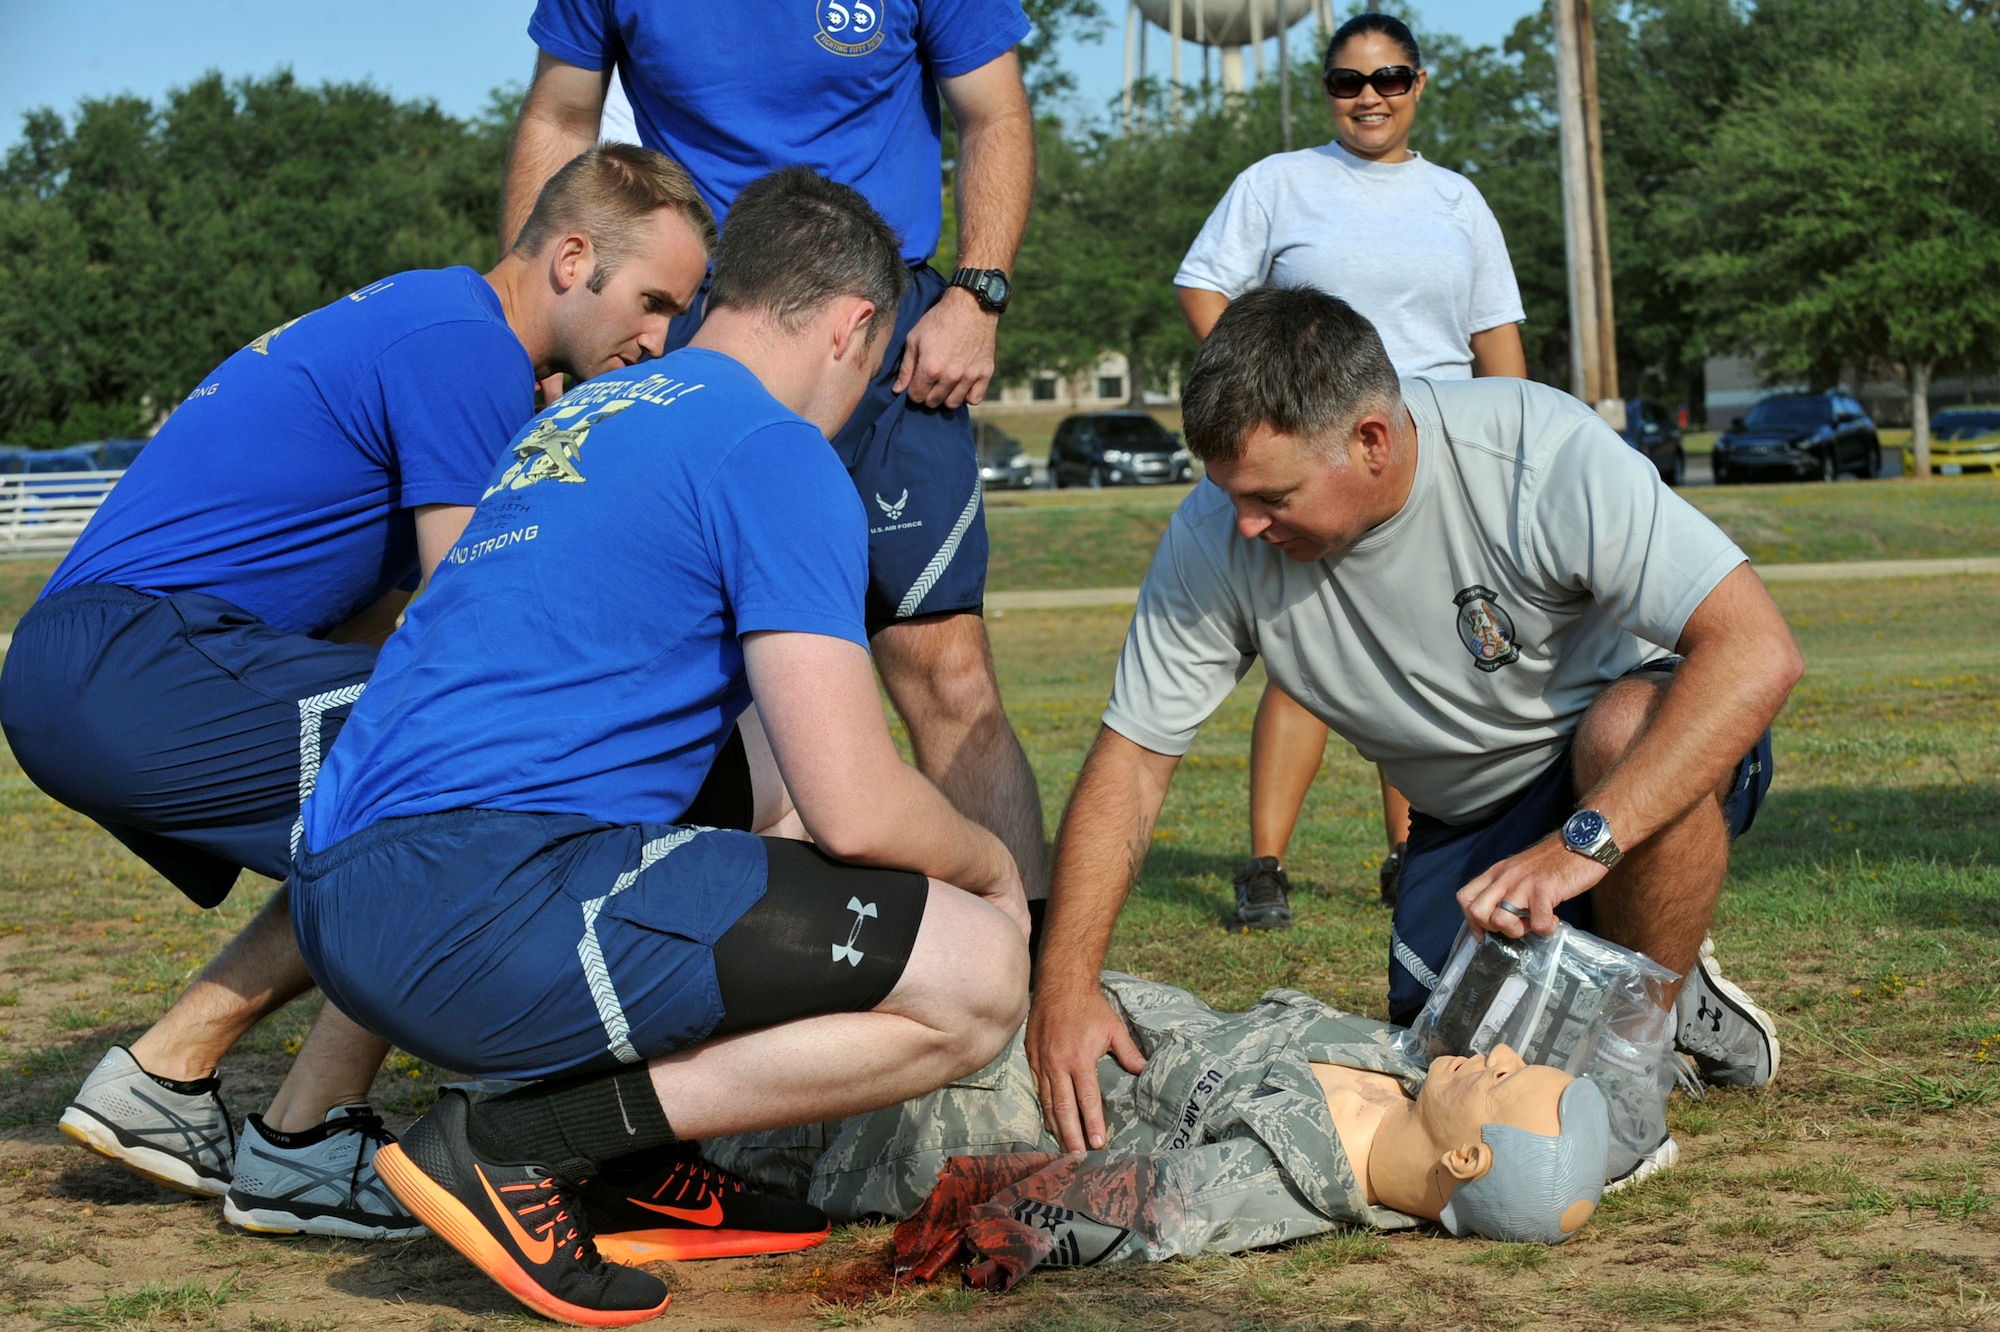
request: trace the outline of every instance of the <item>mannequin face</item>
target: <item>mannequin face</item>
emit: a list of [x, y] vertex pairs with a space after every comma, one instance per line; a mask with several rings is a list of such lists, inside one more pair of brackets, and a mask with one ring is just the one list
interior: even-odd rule
[[1416, 1104], [1418, 1119], [1434, 1143], [1445, 1150], [1480, 1142], [1483, 1124], [1505, 1124], [1547, 1137], [1559, 1133], [1559, 1100], [1573, 1077], [1557, 1069], [1526, 1064], [1513, 1049], [1500, 1044], [1487, 1056], [1443, 1057], [1433, 1062]]

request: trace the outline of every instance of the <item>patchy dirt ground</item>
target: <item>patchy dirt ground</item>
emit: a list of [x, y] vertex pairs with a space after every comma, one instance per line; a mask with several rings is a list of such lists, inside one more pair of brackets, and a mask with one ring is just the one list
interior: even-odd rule
[[[2000, 1324], [2000, 1218], [1981, 1200], [2000, 1157], [2000, 1115], [1986, 1107], [1835, 1123], [1817, 1114], [1826, 1072], [1801, 1050], [1787, 1092], [1718, 1094], [1702, 1105], [1676, 1105], [1676, 1130], [1688, 1149], [1683, 1165], [1612, 1200], [1580, 1239], [1559, 1250], [1453, 1240], [1438, 1233], [1389, 1237], [1352, 1233], [1269, 1253], [1084, 1272], [1038, 1273], [1013, 1294], [995, 1298], [950, 1285], [898, 1289], [890, 1279], [888, 1227], [850, 1227], [806, 1254], [657, 1267], [676, 1293], [660, 1329], [903, 1327], [1049, 1328], [1314, 1326], [1551, 1328], [1721, 1324], [1745, 1328], [1928, 1328]], [[453, 1330], [539, 1323], [439, 1242], [283, 1241], [239, 1235], [221, 1221], [219, 1205], [165, 1192], [67, 1143], [45, 1124], [6, 1129], [0, 1148], [0, 1328], [194, 1327], [270, 1332], [357, 1327]], [[283, 1056], [264, 1055], [232, 1065], [229, 1094], [252, 1106], [276, 1084]]]
[[[949, 1327], [1097, 1332], [1113, 1329], [1722, 1327], [1756, 1329], [2000, 1328], [2000, 879], [1992, 860], [2000, 818], [2000, 648], [1990, 626], [1996, 579], [1967, 583], [1786, 585], [1781, 594], [1814, 670], [1779, 725], [1778, 785], [1736, 860], [1716, 931], [1730, 971], [1778, 1020], [1786, 1048], [1778, 1085], [1671, 1107], [1683, 1164], [1608, 1201], [1578, 1239], [1560, 1249], [1351, 1232], [1260, 1254], [1034, 1275], [1015, 1293], [993, 1298], [952, 1285], [897, 1290], [889, 1280], [887, 1227], [850, 1228], [806, 1254], [663, 1268], [677, 1295], [657, 1328]], [[0, 749], [0, 1329], [456, 1329], [543, 1326], [435, 1240], [379, 1244], [250, 1238], [223, 1225], [218, 1205], [169, 1195], [60, 1140], [53, 1120], [107, 1046], [140, 1032], [270, 891], [248, 881], [215, 913], [197, 913], [101, 832], [36, 792]], [[1112, 964], [1178, 982], [1225, 1006], [1249, 1002], [1266, 985], [1293, 983], [1364, 1011], [1381, 1012], [1382, 923], [1365, 854], [1379, 847], [1372, 770], [1347, 752], [1331, 753], [1294, 853], [1301, 921], [1280, 939], [1223, 935], [1242, 817], [1242, 768], [1255, 689], [1246, 689], [1212, 723], [1176, 783], [1162, 837], [1122, 922]], [[992, 624], [1003, 685], [1054, 817], [1095, 728], [1125, 611], [1009, 616]], [[224, 1065], [225, 1096], [238, 1115], [265, 1105], [311, 1012], [298, 1005], [256, 1029]], [[427, 1105], [440, 1071], [397, 1054], [373, 1093], [396, 1127]]]

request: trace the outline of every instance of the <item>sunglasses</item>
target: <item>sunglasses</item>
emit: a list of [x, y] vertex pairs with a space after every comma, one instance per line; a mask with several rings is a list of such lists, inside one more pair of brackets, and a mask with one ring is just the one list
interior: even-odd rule
[[1323, 83], [1329, 95], [1339, 100], [1352, 100], [1360, 95], [1364, 85], [1371, 86], [1383, 97], [1394, 97], [1408, 94], [1415, 85], [1419, 71], [1407, 65], [1394, 65], [1380, 68], [1368, 74], [1349, 68], [1329, 68], [1324, 72]]

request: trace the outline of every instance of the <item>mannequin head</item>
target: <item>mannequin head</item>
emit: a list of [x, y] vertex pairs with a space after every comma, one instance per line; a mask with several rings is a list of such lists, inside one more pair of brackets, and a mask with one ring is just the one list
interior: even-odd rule
[[1402, 1211], [1439, 1220], [1454, 1234], [1477, 1234], [1494, 1239], [1564, 1241], [1588, 1220], [1601, 1196], [1609, 1145], [1608, 1109], [1596, 1086], [1552, 1068], [1529, 1065], [1504, 1044], [1487, 1056], [1445, 1057], [1434, 1061], [1419, 1095], [1404, 1112], [1385, 1119], [1369, 1151], [1370, 1184], [1383, 1203]]

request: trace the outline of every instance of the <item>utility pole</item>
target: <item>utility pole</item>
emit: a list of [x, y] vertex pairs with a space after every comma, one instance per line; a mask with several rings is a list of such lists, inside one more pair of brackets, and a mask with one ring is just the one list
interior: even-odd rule
[[1592, 0], [1552, 0], [1555, 17], [1563, 200], [1570, 314], [1572, 391], [1617, 427], [1624, 428], [1624, 407], [1619, 385], [1595, 56]]
[[1276, 0], [1276, 18], [1278, 34], [1278, 54], [1280, 90], [1281, 145], [1283, 151], [1289, 152], [1292, 148], [1291, 106], [1291, 84], [1288, 39], [1289, 20], [1287, 0]]

